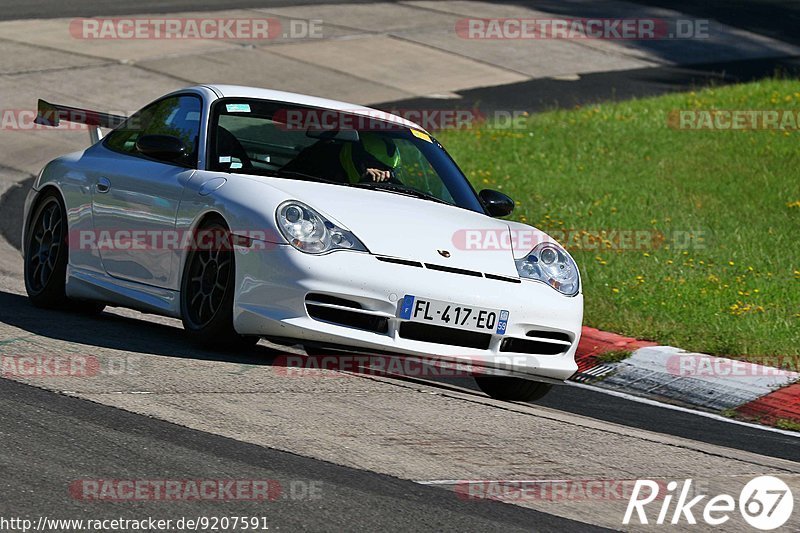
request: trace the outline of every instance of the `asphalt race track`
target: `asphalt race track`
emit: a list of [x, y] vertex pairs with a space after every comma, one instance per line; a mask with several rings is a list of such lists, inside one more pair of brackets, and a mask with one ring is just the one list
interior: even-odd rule
[[[327, 531], [426, 530], [484, 530], [527, 531], [533, 523], [540, 531], [559, 531], [581, 524], [528, 509], [487, 501], [478, 505], [455, 498], [448, 492], [382, 475], [341, 467], [325, 462], [252, 445], [128, 413], [83, 400], [72, 398], [6, 380], [0, 380], [0, 420], [4, 444], [2, 450], [4, 507], [19, 516], [36, 516], [57, 510], [59, 518], [86, 518], [86, 501], [68, 497], [63, 487], [90, 474], [99, 478], [116, 477], [135, 479], [157, 476], [166, 478], [292, 480], [272, 502], [219, 502], [204, 510], [207, 514], [265, 517], [270, 529]], [[150, 516], [160, 519], [176, 519], [197, 514], [196, 503], [143, 502], [128, 506], [111, 506], [92, 518], [138, 518]]]

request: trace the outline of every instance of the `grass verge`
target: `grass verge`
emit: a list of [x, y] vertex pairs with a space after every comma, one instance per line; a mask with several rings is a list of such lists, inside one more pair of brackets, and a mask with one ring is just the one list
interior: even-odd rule
[[633, 355], [632, 351], [626, 350], [617, 350], [606, 352], [601, 354], [596, 357], [599, 362], [609, 364], [617, 363], [621, 362], [627, 359]]

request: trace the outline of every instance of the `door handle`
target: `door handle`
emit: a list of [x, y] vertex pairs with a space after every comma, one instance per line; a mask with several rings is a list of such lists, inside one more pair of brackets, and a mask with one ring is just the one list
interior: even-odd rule
[[111, 184], [109, 179], [101, 176], [98, 180], [96, 184], [96, 191], [99, 193], [107, 193], [110, 189]]

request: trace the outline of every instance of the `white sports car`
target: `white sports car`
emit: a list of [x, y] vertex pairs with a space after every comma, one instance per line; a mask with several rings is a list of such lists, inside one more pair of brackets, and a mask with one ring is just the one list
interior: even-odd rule
[[[128, 307], [181, 319], [193, 338], [206, 343], [245, 344], [263, 337], [278, 343], [302, 344], [310, 350], [342, 349], [472, 365], [479, 386], [493, 398], [533, 401], [578, 370], [574, 358], [581, 330], [583, 301], [577, 264], [560, 245], [531, 226], [496, 218], [510, 215], [515, 203], [504, 194], [486, 189], [477, 193], [441, 145], [426, 130], [404, 119], [369, 108], [297, 94], [235, 86], [194, 86], [166, 95], [127, 118], [39, 101], [38, 123], [57, 127], [60, 119], [88, 125], [94, 143], [89, 149], [57, 158], [44, 166], [27, 197], [23, 233], [26, 290], [35, 305], [96, 312], [107, 305]], [[114, 129], [101, 138], [100, 127]]]

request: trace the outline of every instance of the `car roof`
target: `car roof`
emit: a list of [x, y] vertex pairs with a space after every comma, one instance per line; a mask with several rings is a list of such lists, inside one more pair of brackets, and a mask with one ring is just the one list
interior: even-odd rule
[[209, 84], [205, 86], [225, 98], [249, 98], [275, 101], [345, 112], [351, 114], [370, 117], [425, 132], [426, 130], [417, 124], [401, 117], [384, 111], [355, 104], [297, 93], [245, 86]]

